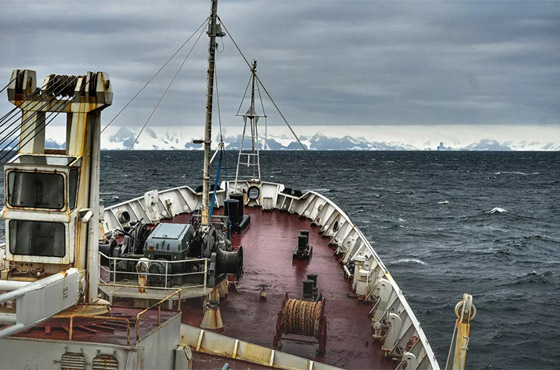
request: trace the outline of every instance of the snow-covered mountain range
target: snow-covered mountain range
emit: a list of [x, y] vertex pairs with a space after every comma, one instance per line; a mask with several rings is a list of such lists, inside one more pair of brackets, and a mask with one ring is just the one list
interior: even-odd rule
[[[441, 150], [482, 151], [560, 151], [560, 144], [554, 141], [547, 141], [509, 140], [503, 141], [485, 138], [471, 142], [454, 142], [450, 144], [443, 142], [424, 142], [420, 145], [396, 140], [383, 140], [377, 141], [363, 137], [345, 136], [330, 136], [319, 133], [300, 137], [301, 143], [310, 150]], [[192, 140], [199, 137], [193, 136], [191, 130], [166, 129], [156, 131], [147, 127], [133, 148], [139, 150], [194, 150], [203, 149], [201, 144], [193, 144]], [[102, 150], [125, 150], [130, 149], [138, 132], [125, 127], [117, 127], [102, 135]], [[265, 150], [300, 150], [301, 146], [293, 137], [286, 134], [278, 134], [274, 135], [268, 135]], [[241, 144], [241, 135], [225, 135], [224, 140], [227, 150], [238, 150]], [[47, 137], [47, 147], [57, 149], [64, 148], [64, 144], [60, 139]], [[263, 149], [265, 139], [261, 137], [260, 148]], [[214, 137], [214, 143], [218, 143], [218, 138]], [[251, 144], [246, 141], [244, 145], [246, 147]]]
[[[319, 133], [309, 136], [300, 136], [300, 142], [310, 150], [437, 150], [437, 145], [430, 146], [426, 145], [421, 147], [398, 141], [375, 141], [360, 137], [347, 136], [339, 137], [329, 136]], [[148, 128], [141, 136], [133, 149], [150, 150], [191, 150], [202, 149], [201, 145], [192, 143], [193, 138], [183, 131], [165, 130], [158, 132]], [[489, 139], [482, 139], [476, 142], [461, 146], [445, 146], [446, 150], [483, 151], [560, 151], [560, 144], [552, 142], [504, 141]], [[121, 127], [112, 134], [102, 138], [102, 148], [112, 150], [130, 149], [137, 133], [125, 127]], [[302, 147], [294, 138], [286, 135], [268, 135], [265, 149], [274, 150], [298, 150]], [[241, 135], [235, 136], [225, 136], [224, 141], [227, 149], [238, 150], [241, 144]], [[260, 146], [262, 150], [265, 139], [261, 138]], [[244, 147], [250, 144], [246, 141]], [[214, 138], [217, 143], [218, 138]]]
[[[425, 145], [421, 147], [398, 141], [379, 141], [369, 140], [363, 137], [346, 136], [336, 137], [316, 133], [313, 135], [300, 137], [301, 143], [310, 150], [437, 150], [437, 145]], [[187, 132], [169, 129], [158, 132], [148, 128], [140, 137], [133, 149], [152, 150], [191, 150], [202, 149], [201, 145], [191, 143], [195, 137], [189, 136]], [[486, 151], [508, 151], [512, 150], [547, 151], [560, 151], [560, 144], [552, 142], [523, 141], [501, 141], [490, 139], [482, 139], [464, 146], [445, 146], [447, 150]], [[115, 150], [130, 149], [137, 133], [125, 127], [120, 127], [112, 134], [102, 138], [102, 148]], [[274, 150], [298, 150], [302, 147], [293, 137], [286, 135], [268, 135], [265, 149]], [[241, 144], [241, 135], [231, 136], [225, 135], [224, 140], [227, 149], [238, 150]], [[263, 150], [264, 138], [261, 138], [260, 146]], [[244, 147], [250, 144], [245, 142]], [[219, 141], [216, 136], [215, 142]]]

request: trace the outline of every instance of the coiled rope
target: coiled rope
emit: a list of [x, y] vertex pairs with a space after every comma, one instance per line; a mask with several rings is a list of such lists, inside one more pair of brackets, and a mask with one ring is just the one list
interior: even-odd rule
[[319, 336], [322, 314], [322, 302], [318, 302], [295, 299], [290, 299], [286, 301], [283, 309], [281, 325], [281, 331], [285, 334], [293, 334], [317, 337]]

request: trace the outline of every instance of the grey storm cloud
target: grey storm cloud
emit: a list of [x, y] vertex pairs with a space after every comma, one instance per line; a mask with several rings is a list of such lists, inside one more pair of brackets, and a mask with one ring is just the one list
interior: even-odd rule
[[[535, 124], [560, 125], [560, 50], [557, 46], [560, 35], [560, 15], [557, 2], [533, 1], [452, 2], [428, 1], [224, 1], [220, 2], [219, 15], [248, 58], [259, 60], [259, 76], [293, 123], [309, 125], [490, 124], [530, 125]], [[88, 70], [102, 70], [110, 74], [115, 94], [114, 107], [104, 115], [105, 122], [114, 115], [208, 16], [210, 4], [206, 1], [100, 1], [92, 2], [60, 1], [28, 2], [0, 0], [0, 78], [7, 82], [12, 68], [36, 69], [40, 78], [52, 73], [81, 74]], [[152, 121], [151, 126], [200, 126], [204, 119], [207, 38], [204, 34]], [[221, 110], [225, 125], [238, 121], [234, 118], [250, 73], [230, 40], [225, 38], [219, 45], [218, 72]], [[189, 49], [192, 40], [149, 87], [116, 121], [114, 125], [138, 127], [143, 124]], [[10, 109], [5, 97], [0, 102], [2, 113]], [[267, 104], [267, 113], [272, 112], [272, 106]]]

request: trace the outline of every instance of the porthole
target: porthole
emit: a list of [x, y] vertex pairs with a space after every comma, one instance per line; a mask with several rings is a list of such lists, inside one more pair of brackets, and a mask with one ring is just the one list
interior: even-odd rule
[[248, 188], [247, 194], [249, 199], [251, 200], [255, 200], [259, 199], [260, 195], [260, 190], [259, 188], [255, 186], [252, 186]]

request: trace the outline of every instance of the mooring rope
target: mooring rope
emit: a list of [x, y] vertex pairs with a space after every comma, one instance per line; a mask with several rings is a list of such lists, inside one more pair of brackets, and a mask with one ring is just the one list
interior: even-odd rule
[[309, 301], [296, 299], [290, 299], [286, 301], [283, 309], [281, 327], [282, 333], [287, 334], [294, 334], [318, 337], [321, 322], [322, 302]]

